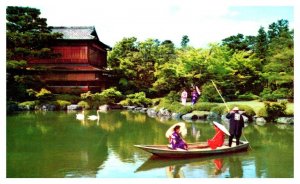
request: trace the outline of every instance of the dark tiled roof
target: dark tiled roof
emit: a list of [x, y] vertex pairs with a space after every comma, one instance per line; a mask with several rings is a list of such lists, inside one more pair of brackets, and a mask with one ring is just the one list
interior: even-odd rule
[[95, 29], [95, 27], [91, 26], [85, 27], [87, 26], [81, 26], [77, 27], [54, 27], [52, 28], [52, 32], [56, 32], [64, 34], [63, 35], [62, 39], [80, 40], [86, 40], [98, 39]]

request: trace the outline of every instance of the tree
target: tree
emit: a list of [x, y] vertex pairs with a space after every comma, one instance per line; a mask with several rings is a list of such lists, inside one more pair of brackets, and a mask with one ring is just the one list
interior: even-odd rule
[[265, 28], [261, 27], [260, 28], [258, 31], [258, 35], [256, 36], [256, 40], [254, 41], [256, 41], [254, 50], [258, 58], [262, 59], [263, 61], [264, 62], [266, 58], [268, 47], [268, 41], [267, 34], [264, 29]]
[[280, 35], [285, 33], [289, 31], [289, 27], [288, 24], [289, 24], [287, 20], [281, 19], [282, 20], [278, 20], [278, 21], [273, 23], [269, 25], [268, 36], [270, 42], [272, 42], [273, 39], [279, 37]]
[[186, 35], [185, 34], [182, 38], [181, 42], [181, 46], [182, 48], [186, 48], [188, 45], [189, 41], [190, 41], [188, 36]]
[[222, 45], [226, 45], [231, 49], [234, 51], [245, 51], [252, 50], [254, 49], [255, 41], [255, 37], [253, 36], [244, 36], [244, 35], [239, 33], [239, 34], [228, 37], [222, 40]]
[[6, 10], [6, 19], [7, 17], [6, 28], [7, 26], [6, 34], [7, 48], [6, 46], [7, 82], [7, 96], [8, 100], [23, 100], [27, 97], [26, 89], [32, 88], [34, 89], [41, 88], [45, 85], [37, 78], [28, 74], [26, 67], [28, 61], [35, 58], [56, 57], [57, 55], [53, 54], [49, 47], [53, 40], [60, 37], [61, 35], [57, 33], [51, 33], [51, 27], [48, 27], [45, 18], [40, 18], [40, 10], [34, 8], [24, 7], [18, 7], [8, 6]]

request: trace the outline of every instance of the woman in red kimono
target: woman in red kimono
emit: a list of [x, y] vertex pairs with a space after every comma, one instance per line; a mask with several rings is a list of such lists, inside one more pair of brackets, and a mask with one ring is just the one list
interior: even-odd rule
[[215, 125], [214, 124], [214, 128], [216, 132], [215, 136], [211, 139], [208, 140], [208, 144], [211, 148], [212, 149], [216, 149], [217, 147], [221, 147], [223, 145], [225, 138], [225, 133]]

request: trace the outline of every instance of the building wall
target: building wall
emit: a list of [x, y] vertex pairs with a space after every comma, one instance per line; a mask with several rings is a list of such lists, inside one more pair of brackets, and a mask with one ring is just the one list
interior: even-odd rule
[[56, 53], [60, 53], [61, 55], [61, 57], [52, 60], [56, 63], [88, 63], [88, 47], [86, 46], [55, 46], [57, 47], [53, 47], [53, 52]]

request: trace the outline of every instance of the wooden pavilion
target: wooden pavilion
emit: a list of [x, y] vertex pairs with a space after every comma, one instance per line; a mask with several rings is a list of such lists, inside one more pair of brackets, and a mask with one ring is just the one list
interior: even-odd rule
[[33, 68], [43, 68], [38, 73], [41, 79], [47, 84], [47, 88], [53, 92], [58, 93], [80, 93], [89, 91], [94, 92], [99, 92], [107, 88], [110, 82], [109, 72], [107, 69], [107, 51], [112, 49], [109, 46], [101, 42], [96, 32], [95, 27], [53, 27], [52, 31], [63, 34], [62, 38], [55, 40], [51, 48], [52, 48], [54, 52], [61, 56], [57, 58], [35, 59], [28, 62], [28, 66]]

